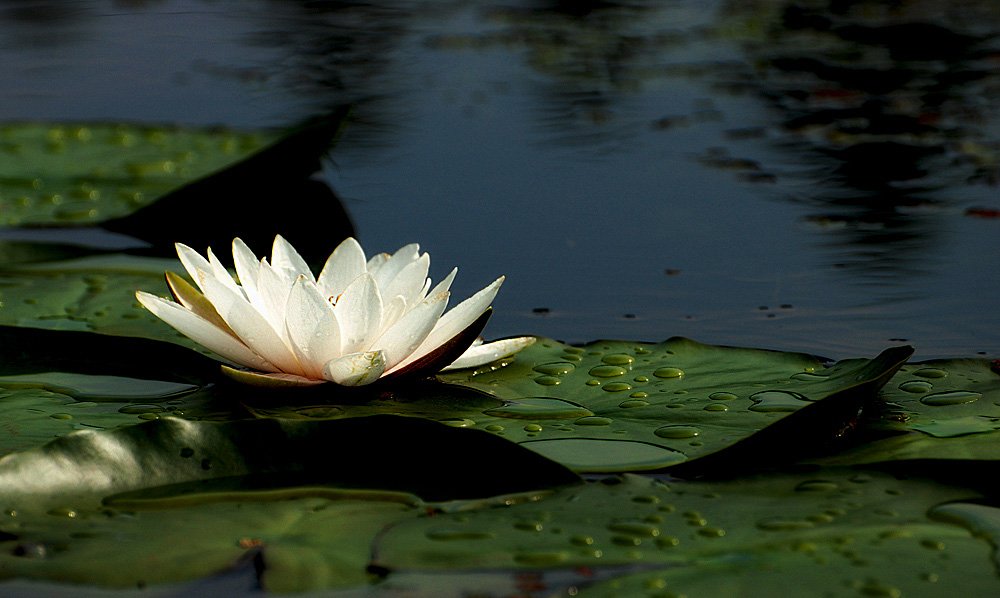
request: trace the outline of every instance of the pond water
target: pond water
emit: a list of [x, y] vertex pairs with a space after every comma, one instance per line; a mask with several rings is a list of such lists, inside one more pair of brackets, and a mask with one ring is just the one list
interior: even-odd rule
[[[413, 2], [356, 4], [248, 1], [236, 8], [200, 1], [97, 2], [16, 2], [0, 6], [0, 120], [114, 121], [258, 127], [289, 126], [343, 103], [354, 103], [353, 115], [323, 175], [344, 201], [365, 248], [387, 251], [416, 240], [434, 256], [433, 277], [459, 264], [458, 294], [470, 293], [501, 273], [508, 276], [486, 335], [538, 334], [576, 343], [603, 337], [654, 341], [678, 334], [706, 342], [801, 350], [836, 358], [869, 355], [904, 338], [924, 357], [996, 354], [1000, 348], [998, 225], [996, 179], [997, 14], [974, 3], [937, 20], [929, 6], [833, 12], [790, 3], [764, 2], [751, 11], [726, 2], [565, 3]], [[935, 36], [937, 51], [921, 48], [914, 37]]]

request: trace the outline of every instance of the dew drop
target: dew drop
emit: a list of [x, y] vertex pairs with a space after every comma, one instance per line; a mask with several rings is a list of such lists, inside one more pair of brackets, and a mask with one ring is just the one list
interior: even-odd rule
[[543, 430], [542, 426], [535, 424], [529, 424], [523, 427], [524, 431], [531, 433], [535, 433], [540, 432]]
[[655, 435], [662, 438], [673, 439], [682, 439], [697, 437], [702, 431], [698, 428], [693, 426], [679, 425], [663, 426], [654, 431]]
[[903, 391], [916, 394], [929, 392], [933, 389], [933, 385], [931, 383], [921, 380], [905, 381], [899, 385], [899, 389]]
[[648, 397], [648, 393], [647, 393], [643, 391], [639, 391], [629, 394], [630, 398], [639, 399], [643, 399], [647, 397]]
[[913, 372], [913, 375], [920, 377], [934, 379], [943, 378], [948, 376], [948, 371], [938, 368], [923, 368]]
[[530, 397], [508, 402], [499, 407], [483, 411], [487, 415], [512, 419], [550, 420], [563, 419], [575, 419], [595, 415], [591, 411], [579, 405], [564, 400], [541, 397]]
[[800, 372], [790, 376], [790, 379], [801, 381], [811, 381], [826, 380], [828, 376], [825, 376], [811, 372]]
[[463, 418], [445, 418], [445, 419], [438, 420], [438, 422], [451, 427], [464, 428], [474, 427], [476, 423], [472, 420]]
[[655, 370], [652, 374], [656, 377], [666, 379], [683, 377], [685, 374], [683, 370], [675, 367], [663, 367]]
[[710, 399], [718, 401], [728, 401], [737, 399], [738, 397], [736, 394], [728, 392], [720, 391], [722, 392], [715, 392], [709, 395]]
[[808, 529], [814, 527], [814, 523], [805, 519], [790, 517], [777, 516], [763, 519], [757, 522], [756, 526], [760, 529], [766, 531], [790, 531]]
[[603, 426], [610, 425], [614, 421], [610, 418], [595, 416], [589, 416], [578, 419], [574, 422], [576, 425], [593, 426]]
[[576, 368], [573, 364], [565, 362], [554, 362], [552, 363], [541, 364], [534, 367], [533, 370], [539, 373], [551, 376], [556, 376], [568, 374]]
[[982, 393], [967, 391], [953, 391], [949, 392], [943, 392], [926, 395], [920, 399], [921, 403], [931, 406], [944, 406], [965, 404], [973, 402], [982, 397]]
[[59, 420], [68, 420], [73, 419], [73, 416], [69, 414], [63, 413], [55, 413], [50, 415], [51, 418]]
[[539, 376], [534, 378], [534, 382], [541, 385], [546, 386], [554, 386], [559, 384], [563, 381], [559, 377], [547, 375]]
[[792, 412], [796, 411], [805, 405], [809, 401], [802, 395], [797, 393], [781, 391], [763, 391], [751, 395], [750, 398], [755, 404], [749, 407], [750, 411], [763, 412]]
[[626, 374], [627, 370], [619, 366], [611, 365], [603, 365], [601, 366], [595, 366], [589, 370], [589, 374], [597, 378], [610, 378], [620, 376]]
[[610, 531], [632, 537], [655, 537], [659, 535], [660, 531], [658, 527], [654, 525], [646, 523], [640, 523], [623, 522], [619, 523], [611, 523], [606, 528]]
[[716, 404], [710, 404], [705, 406], [704, 409], [705, 411], [714, 412], [725, 412], [729, 409], [727, 405], [715, 403]]
[[622, 382], [612, 382], [607, 384], [602, 387], [603, 390], [609, 392], [621, 392], [631, 390], [632, 386], [628, 383]]
[[610, 354], [602, 357], [601, 361], [606, 364], [618, 366], [630, 366], [636, 360], [632, 356], [625, 354]]
[[647, 401], [635, 399], [632, 399], [621, 402], [618, 407], [625, 409], [641, 407], [650, 405]]

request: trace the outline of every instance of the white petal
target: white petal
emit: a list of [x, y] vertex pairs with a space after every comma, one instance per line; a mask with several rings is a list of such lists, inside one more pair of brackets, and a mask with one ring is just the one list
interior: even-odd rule
[[419, 259], [419, 244], [413, 243], [403, 247], [398, 250], [391, 256], [374, 272], [369, 271], [374, 277], [380, 289], [385, 287], [409, 264]]
[[405, 265], [393, 279], [383, 284], [379, 283], [379, 289], [383, 297], [394, 297], [401, 294], [409, 305], [415, 305], [424, 299], [419, 295], [427, 280], [427, 273], [429, 269], [429, 254], [424, 254], [416, 260]]
[[407, 302], [401, 295], [397, 295], [391, 300], [383, 305], [382, 320], [380, 334], [384, 333], [389, 328], [398, 322], [401, 317], [407, 312]]
[[258, 306], [262, 305], [261, 299], [257, 290], [258, 286], [259, 270], [260, 264], [256, 257], [241, 239], [237, 238], [233, 240], [233, 254], [235, 267], [240, 284], [244, 291], [246, 297], [252, 305]]
[[385, 369], [385, 355], [380, 351], [370, 351], [362, 353], [354, 353], [337, 358], [326, 363], [323, 368], [323, 378], [344, 386], [358, 386], [370, 384], [380, 378]]
[[479, 366], [514, 353], [531, 345], [536, 341], [536, 337], [519, 337], [517, 338], [505, 339], [483, 344], [477, 344], [471, 347], [454, 362], [441, 371]]
[[434, 327], [446, 307], [447, 293], [441, 293], [421, 303], [403, 316], [399, 322], [390, 328], [375, 342], [374, 346], [382, 350], [386, 357], [386, 369], [390, 370], [413, 352], [423, 342]]
[[294, 355], [268, 320], [246, 300], [218, 281], [200, 271], [201, 280], [206, 296], [213, 304], [220, 315], [243, 342], [255, 352], [273, 364], [280, 370], [288, 373], [303, 374], [302, 369]]
[[198, 285], [198, 270], [200, 269], [214, 273], [208, 260], [192, 248], [182, 243], [175, 243], [175, 249], [181, 262], [191, 279]]
[[206, 320], [177, 304], [148, 293], [140, 291], [136, 293], [137, 299], [151, 312], [192, 340], [221, 356], [237, 364], [268, 372], [277, 372], [279, 369], [252, 351], [249, 347], [234, 337], [213, 325]]
[[345, 289], [334, 307], [341, 333], [341, 351], [345, 354], [358, 352], [369, 347], [381, 329], [382, 303], [379, 291], [372, 276], [366, 273], [360, 276]]
[[285, 313], [288, 296], [295, 279], [288, 280], [278, 272], [278, 269], [262, 261], [259, 271], [258, 284], [258, 292], [261, 302], [260, 306], [255, 306], [267, 319], [275, 330], [283, 333], [285, 329]]
[[288, 241], [284, 239], [281, 235], [277, 235], [274, 240], [272, 248], [272, 266], [280, 270], [289, 272], [286, 274], [293, 282], [298, 276], [303, 275], [312, 282], [315, 282], [315, 278], [306, 262]]
[[348, 238], [341, 243], [330, 256], [324, 266], [317, 280], [317, 286], [321, 292], [334, 299], [344, 292], [350, 283], [366, 272], [365, 256], [362, 248], [354, 238]]
[[485, 288], [464, 301], [443, 315], [435, 327], [422, 344], [407, 358], [396, 369], [410, 363], [429, 353], [462, 331], [475, 321], [489, 306], [495, 297], [504, 279], [502, 276]]
[[374, 275], [388, 259], [390, 256], [386, 253], [380, 253], [375, 255], [366, 262], [366, 271], [369, 273]]
[[208, 259], [211, 270], [209, 272], [215, 276], [219, 280], [234, 290], [237, 290], [245, 296], [245, 294], [229, 272], [219, 259], [214, 253], [210, 246], [208, 249]]
[[456, 277], [458, 268], [456, 267], [441, 281], [424, 296], [434, 296], [442, 292], [449, 291], [451, 285]]
[[322, 368], [326, 362], [341, 356], [340, 328], [333, 307], [305, 277], [300, 277], [292, 288], [287, 301], [285, 320], [288, 335], [304, 369], [309, 377], [322, 377]]

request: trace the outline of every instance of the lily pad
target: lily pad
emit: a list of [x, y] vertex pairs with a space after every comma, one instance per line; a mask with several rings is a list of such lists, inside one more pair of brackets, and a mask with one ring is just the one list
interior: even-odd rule
[[[579, 471], [613, 471], [653, 469], [674, 465], [673, 473], [682, 473], [676, 465], [684, 462], [688, 473], [696, 470], [685, 463], [737, 446], [714, 460], [713, 465], [744, 466], [748, 460], [768, 461], [769, 457], [788, 456], [788, 444], [803, 452], [840, 432], [913, 351], [907, 347], [889, 350], [873, 360], [848, 360], [827, 366], [810, 355], [707, 345], [675, 337], [658, 345], [602, 340], [578, 348], [543, 339], [500, 364], [494, 364], [472, 371], [445, 372], [437, 377], [444, 382], [484, 392], [504, 401], [501, 406], [476, 413], [463, 412], [455, 416], [469, 419], [480, 427], [571, 465]], [[633, 450], [646, 456], [631, 462], [608, 463], [608, 450], [628, 454]], [[767, 447], [764, 438], [750, 439], [781, 422], [780, 433], [771, 433], [783, 446]]]
[[725, 482], [661, 482], [633, 475], [563, 489], [541, 500], [490, 509], [461, 510], [399, 521], [377, 539], [373, 561], [389, 571], [484, 570], [534, 570], [584, 568], [592, 570], [630, 564], [638, 574], [580, 589], [580, 596], [668, 596], [672, 595], [763, 596], [787, 591], [787, 595], [932, 595], [943, 587], [964, 595], [986, 595], [1000, 590], [989, 544], [958, 527], [929, 519], [926, 512], [935, 505], [971, 494], [966, 490], [958, 490], [919, 480], [898, 480], [886, 474], [861, 474], [848, 470], [828, 470], [811, 474], [783, 474]]
[[[0, 502], [11, 507], [92, 509], [109, 496], [130, 493], [129, 500], [166, 500], [195, 493], [315, 485], [413, 492], [429, 500], [479, 497], [551, 487], [579, 480], [573, 473], [524, 449], [477, 431], [456, 429], [421, 419], [385, 415], [347, 420], [307, 422], [268, 420], [250, 420], [221, 423], [165, 418], [107, 431], [78, 431], [39, 447], [0, 458]], [[491, 470], [474, 467], [485, 453], [497, 461]], [[332, 461], [329, 456], [351, 454], [351, 460]]]
[[0, 577], [19, 577], [85, 584], [140, 587], [195, 579], [223, 571], [250, 551], [260, 551], [262, 570], [259, 581], [266, 590], [276, 592], [306, 591], [363, 584], [375, 580], [366, 570], [374, 537], [392, 522], [412, 516], [419, 502], [413, 497], [357, 493], [312, 498], [306, 489], [291, 490], [279, 500], [262, 493], [245, 492], [227, 496], [225, 500], [175, 509], [137, 511], [104, 508], [88, 511], [52, 510], [46, 513], [20, 511], [13, 515], [0, 515], [0, 526], [18, 536], [0, 545]]
[[148, 312], [135, 298], [135, 290], [142, 290], [166, 296], [169, 292], [162, 276], [166, 270], [183, 272], [183, 267], [177, 259], [129, 256], [121, 254], [107, 254], [70, 260], [10, 266], [0, 271], [0, 324], [44, 329], [90, 331], [116, 335], [135, 336], [171, 341], [207, 352]]
[[949, 359], [906, 364], [879, 393], [886, 404], [863, 421], [865, 433], [855, 448], [826, 458], [821, 462], [833, 464], [867, 464], [924, 460], [960, 461], [965, 460], [1000, 462], [1000, 376], [986, 359]]
[[73, 124], [17, 123], [0, 126], [0, 211], [5, 216], [0, 225], [75, 225], [98, 222], [125, 215], [153, 202], [170, 191], [244, 159], [278, 139], [280, 134], [274, 131], [241, 131], [211, 128], [154, 127], [103, 123]]

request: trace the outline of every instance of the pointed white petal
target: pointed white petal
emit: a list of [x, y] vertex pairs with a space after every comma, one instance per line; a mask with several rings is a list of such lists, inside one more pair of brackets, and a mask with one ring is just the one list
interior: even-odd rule
[[322, 368], [326, 362], [341, 356], [340, 328], [333, 307], [305, 277], [300, 277], [292, 288], [288, 298], [285, 317], [286, 328], [293, 347], [307, 375], [311, 377], [322, 377]]
[[375, 255], [366, 262], [366, 271], [369, 273], [374, 275], [390, 257], [388, 253], [380, 253]]
[[328, 362], [323, 366], [323, 378], [344, 386], [358, 386], [370, 384], [380, 378], [385, 369], [385, 356], [382, 351], [367, 351], [369, 352], [348, 354]]
[[386, 357], [386, 369], [390, 370], [413, 352], [423, 342], [434, 327], [446, 307], [447, 291], [422, 302], [403, 316], [398, 323], [387, 330], [373, 345], [383, 351]]
[[443, 315], [433, 330], [419, 347], [397, 367], [397, 369], [406, 365], [429, 353], [465, 329], [485, 311], [495, 297], [504, 279], [502, 276], [488, 286], [464, 301]]
[[[456, 267], [441, 281], [430, 290], [429, 293], [425, 293], [425, 296], [434, 296], [442, 292], [449, 291], [451, 285], [456, 277], [458, 268]], [[430, 281], [428, 278], [428, 284]]]
[[348, 238], [341, 243], [330, 256], [324, 266], [317, 280], [317, 286], [321, 292], [334, 299], [344, 292], [347, 287], [361, 275], [366, 272], [366, 265], [364, 251], [354, 238]]
[[388, 281], [384, 284], [378, 284], [383, 297], [394, 297], [401, 294], [410, 305], [415, 305], [423, 299], [418, 295], [427, 281], [427, 273], [429, 269], [429, 254], [424, 254], [416, 260], [405, 265], [392, 280]]
[[259, 271], [260, 263], [254, 254], [241, 239], [237, 238], [233, 240], [233, 254], [235, 267], [240, 284], [244, 291], [246, 297], [253, 305], [257, 306], [261, 305], [261, 299], [257, 290], [258, 286]]
[[391, 256], [374, 272], [369, 271], [374, 277], [380, 289], [385, 287], [409, 264], [419, 259], [419, 244], [413, 243], [403, 247], [398, 250]]
[[290, 281], [280, 274], [277, 269], [262, 261], [259, 271], [258, 284], [258, 292], [261, 301], [260, 306], [255, 306], [267, 319], [275, 330], [284, 333], [285, 329], [284, 325], [286, 304], [294, 279]]
[[175, 273], [168, 271], [165, 275], [166, 281], [171, 292], [177, 302], [187, 309], [233, 337], [237, 338], [235, 333], [231, 330], [208, 299], [184, 279]]
[[246, 345], [282, 371], [295, 374], [303, 374], [302, 369], [294, 355], [268, 320], [243, 298], [215, 279], [199, 271], [206, 297], [210, 300], [223, 319]]
[[341, 350], [343, 354], [354, 353], [370, 347], [381, 328], [382, 306], [381, 296], [372, 276], [366, 273], [360, 276], [345, 289], [334, 307], [341, 333]]
[[136, 293], [137, 299], [151, 312], [192, 340], [214, 352], [224, 358], [238, 364], [264, 371], [275, 372], [279, 369], [254, 352], [241, 341], [213, 325], [203, 318], [177, 304], [148, 293], [140, 291]]
[[212, 274], [219, 280], [234, 290], [239, 289], [239, 292], [245, 294], [227, 269], [218, 258], [210, 247], [208, 249], [208, 259], [210, 267], [208, 271]]
[[291, 244], [280, 235], [277, 235], [274, 240], [272, 248], [272, 266], [283, 271], [288, 271], [285, 275], [293, 281], [300, 275], [304, 275], [310, 282], [315, 282], [315, 278], [308, 265], [298, 252], [294, 248]]
[[191, 279], [197, 284], [198, 282], [198, 269], [202, 269], [211, 272], [213, 271], [208, 260], [192, 248], [182, 243], [175, 243], [175, 249], [181, 262]]
[[446, 367], [441, 371], [479, 366], [512, 354], [531, 345], [536, 341], [536, 337], [517, 337], [519, 338], [504, 339], [488, 343], [478, 344], [471, 347], [454, 362]]

